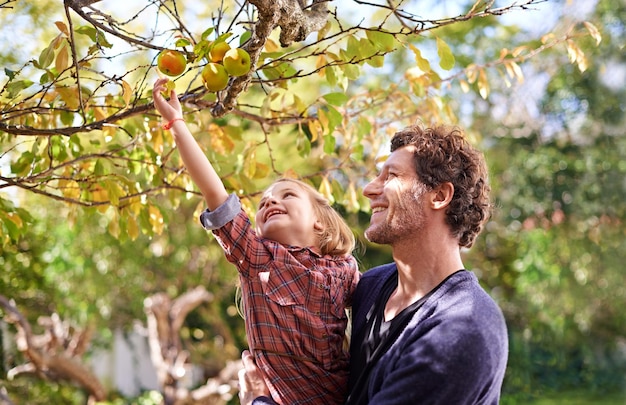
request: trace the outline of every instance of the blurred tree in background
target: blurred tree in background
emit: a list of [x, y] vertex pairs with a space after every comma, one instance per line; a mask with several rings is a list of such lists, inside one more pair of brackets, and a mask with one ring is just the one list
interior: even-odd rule
[[[465, 253], [467, 262], [505, 311], [512, 345], [502, 403], [522, 403], [555, 390], [619, 391], [626, 381], [625, 291], [619, 265], [625, 261], [624, 209], [626, 158], [624, 29], [625, 6], [622, 0], [501, 2], [425, 1], [374, 3], [355, 1], [311, 2], [301, 28], [306, 38], [287, 38], [290, 25], [264, 26], [272, 2], [209, 2], [165, 1], [121, 3], [117, 0], [9, 2], [0, 5], [4, 44], [20, 43], [0, 50], [4, 71], [0, 79], [0, 294], [12, 299], [34, 326], [39, 316], [57, 313], [77, 326], [94, 328], [93, 348], [109, 346], [115, 330], [129, 331], [145, 322], [144, 299], [161, 290], [173, 298], [201, 284], [209, 290], [212, 299], [189, 314], [180, 335], [191, 362], [202, 366], [207, 377], [215, 375], [246, 346], [243, 325], [235, 306], [235, 273], [214, 241], [197, 223], [202, 201], [183, 169], [172, 140], [153, 112], [149, 90], [156, 76], [155, 59], [160, 48], [184, 49], [189, 61], [186, 72], [174, 81], [195, 133], [229, 187], [253, 211], [258, 193], [277, 176], [300, 174], [332, 199], [359, 236], [369, 221], [369, 208], [360, 188], [372, 177], [390, 134], [413, 121], [459, 123], [488, 157], [497, 210], [475, 247]], [[256, 55], [254, 69], [218, 94], [206, 91], [199, 77], [210, 41], [221, 35]], [[29, 403], [82, 403], [85, 395], [68, 384], [18, 378], [5, 382], [10, 399], [28, 398]], [[391, 260], [385, 247], [369, 245], [361, 238], [358, 256], [364, 269]], [[2, 375], [21, 361], [20, 354], [2, 353]], [[323, 25], [312, 26], [321, 7], [329, 8]], [[2, 334], [4, 346], [13, 335]]]

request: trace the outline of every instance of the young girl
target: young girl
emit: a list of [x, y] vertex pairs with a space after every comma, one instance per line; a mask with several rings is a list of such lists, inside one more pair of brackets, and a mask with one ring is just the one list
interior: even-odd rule
[[228, 194], [221, 180], [188, 129], [182, 117], [182, 108], [173, 90], [168, 101], [162, 95], [168, 79], [162, 78], [155, 82], [153, 89], [154, 105], [165, 121], [164, 128], [171, 129], [181, 157], [191, 177], [204, 197], [208, 208], [201, 216], [201, 224], [213, 233], [224, 250], [227, 259], [238, 267], [248, 343], [257, 365], [261, 370], [274, 400], [281, 404], [343, 404], [347, 390], [348, 353], [343, 344], [347, 324], [346, 307], [351, 306], [351, 299], [360, 275], [355, 258], [350, 255], [355, 243], [351, 230], [323, 196], [306, 183], [292, 179], [278, 179], [263, 193], [255, 219], [255, 230], [235, 194]]

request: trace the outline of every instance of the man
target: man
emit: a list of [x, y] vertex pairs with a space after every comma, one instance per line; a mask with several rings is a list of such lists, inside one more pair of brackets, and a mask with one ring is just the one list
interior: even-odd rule
[[[475, 276], [463, 267], [460, 249], [471, 246], [488, 217], [490, 206], [486, 167], [482, 155], [470, 146], [459, 128], [411, 126], [395, 134], [391, 142], [391, 153], [377, 177], [364, 188], [364, 194], [371, 202], [372, 216], [365, 235], [371, 242], [391, 245], [394, 262], [365, 272], [354, 295], [348, 405], [412, 404], [497, 404], [506, 367], [508, 344], [505, 322], [500, 309], [479, 284]], [[248, 354], [244, 353], [243, 360], [247, 370], [240, 377], [242, 403], [269, 404], [274, 403], [257, 379], [258, 373]]]

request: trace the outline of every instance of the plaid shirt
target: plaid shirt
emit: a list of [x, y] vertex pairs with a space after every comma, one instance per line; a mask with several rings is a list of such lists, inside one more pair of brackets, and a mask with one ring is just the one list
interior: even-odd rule
[[344, 404], [347, 389], [349, 355], [342, 345], [348, 320], [344, 310], [351, 305], [352, 296], [360, 276], [355, 258], [350, 255], [340, 257], [322, 256], [309, 248], [285, 246], [273, 241], [258, 237], [235, 195], [231, 195], [225, 203], [212, 212], [206, 211], [201, 215], [201, 222], [206, 229], [212, 230], [230, 262], [236, 265], [240, 275], [248, 343], [258, 366], [262, 370], [273, 397], [278, 402], [286, 405], [305, 404]]

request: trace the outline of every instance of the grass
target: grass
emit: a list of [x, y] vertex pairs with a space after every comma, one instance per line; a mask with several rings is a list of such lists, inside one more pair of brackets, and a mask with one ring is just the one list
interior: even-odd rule
[[575, 392], [561, 393], [556, 393], [545, 395], [537, 399], [521, 401], [517, 401], [511, 398], [502, 398], [501, 405], [515, 405], [519, 404], [530, 405], [626, 405], [626, 392], [611, 393], [607, 394], [591, 393], [580, 391]]

